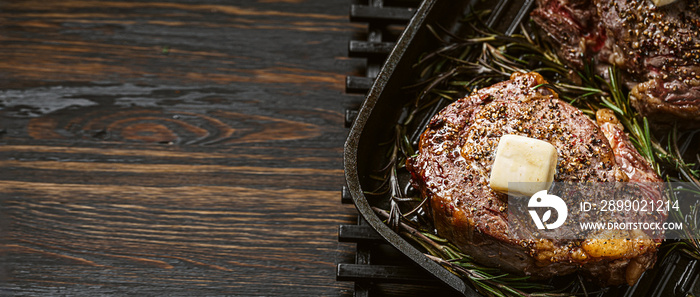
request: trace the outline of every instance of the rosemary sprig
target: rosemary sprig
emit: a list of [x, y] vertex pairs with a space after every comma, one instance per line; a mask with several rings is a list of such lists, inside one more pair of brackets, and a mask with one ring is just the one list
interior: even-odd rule
[[[502, 272], [498, 270], [475, 263], [469, 255], [465, 254], [447, 240], [439, 237], [425, 230], [416, 229], [403, 219], [398, 224], [400, 234], [421, 246], [427, 251], [426, 257], [433, 260], [454, 273], [463, 277], [468, 280], [478, 289], [489, 296], [508, 297], [533, 297], [537, 296], [548, 297], [555, 297], [580, 295], [585, 293], [578, 294], [555, 292], [555, 288], [549, 285], [532, 281], [526, 276], [517, 276]], [[392, 219], [392, 215], [384, 210], [374, 207], [373, 209], [377, 215], [387, 221]], [[531, 290], [539, 291], [541, 293], [530, 293]]]
[[602, 106], [614, 111], [618, 119], [627, 130], [633, 144], [639, 152], [651, 165], [654, 170], [660, 175], [660, 171], [658, 161], [655, 155], [652, 143], [654, 142], [659, 143], [651, 135], [647, 118], [643, 117], [640, 124], [639, 117], [630, 105], [629, 98], [623, 94], [622, 88], [619, 82], [620, 78], [619, 72], [616, 67], [611, 67], [607, 70], [610, 77], [609, 82], [603, 80], [602, 78], [598, 77], [607, 87], [610, 90], [611, 96], [601, 96]]
[[[680, 231], [682, 236], [688, 240], [679, 242], [673, 247], [680, 247], [680, 249], [691, 257], [700, 260], [700, 253], [696, 252], [700, 250], [700, 240], [694, 232], [697, 232], [698, 228], [700, 228], [700, 204], [689, 205], [689, 209], [688, 213], [684, 214], [682, 209], [679, 209], [670, 213], [671, 217], [677, 221], [684, 223], [684, 229]], [[677, 204], [679, 201], [677, 196], [678, 192], [685, 192], [700, 196], [700, 190], [694, 189], [680, 188], [682, 189], [673, 189], [673, 191], [669, 191], [669, 200]], [[666, 180], [670, 182], [670, 178]]]

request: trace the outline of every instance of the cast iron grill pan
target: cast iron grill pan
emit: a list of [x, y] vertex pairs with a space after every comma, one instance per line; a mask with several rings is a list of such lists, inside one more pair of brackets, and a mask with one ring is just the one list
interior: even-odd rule
[[[438, 42], [426, 42], [434, 39], [426, 27], [427, 23], [436, 25], [458, 34], [462, 28], [459, 20], [473, 7], [479, 5], [478, 1], [424, 0], [414, 14], [412, 9], [382, 7], [382, 1], [369, 1], [369, 6], [351, 5], [351, 21], [369, 22], [369, 41], [351, 41], [349, 45], [350, 56], [362, 56], [368, 59], [367, 77], [347, 77], [345, 90], [349, 93], [360, 93], [369, 90], [359, 111], [346, 111], [346, 124], [352, 128], [345, 144], [344, 161], [347, 186], [343, 188], [342, 196], [345, 203], [353, 202], [359, 213], [358, 225], [340, 225], [339, 240], [346, 242], [357, 242], [358, 247], [355, 264], [337, 264], [337, 279], [343, 281], [355, 281], [355, 296], [368, 296], [372, 285], [378, 283], [420, 284], [436, 286], [438, 294], [445, 287], [460, 296], [483, 296], [463, 280], [424, 256], [422, 252], [386, 226], [374, 212], [372, 206], [388, 209], [389, 198], [376, 200], [373, 196], [369, 201], [363, 192], [363, 188], [371, 188], [374, 182], [368, 177], [384, 163], [384, 153], [378, 144], [385, 142], [394, 133], [393, 127], [401, 117], [401, 108], [409, 98], [401, 89], [413, 81], [412, 66], [421, 54], [436, 49]], [[645, 273], [640, 281], [633, 287], [622, 286], [589, 295], [604, 297], [612, 296], [643, 297], [684, 296], [700, 283], [700, 262], [678, 254], [667, 257], [652, 270]], [[534, 0], [500, 0], [490, 4], [492, 12], [486, 23], [491, 27], [509, 35], [517, 30], [521, 22], [528, 20], [529, 13], [534, 5]], [[413, 14], [403, 33], [396, 43], [382, 41], [379, 26], [408, 19], [409, 12]], [[424, 114], [411, 135], [412, 141], [416, 140], [429, 119], [448, 103], [444, 102]]]

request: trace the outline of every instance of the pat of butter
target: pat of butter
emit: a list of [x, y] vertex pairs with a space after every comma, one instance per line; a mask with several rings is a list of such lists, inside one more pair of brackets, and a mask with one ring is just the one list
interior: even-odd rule
[[655, 6], [659, 7], [674, 3], [677, 0], [652, 0], [652, 1], [655, 5]]
[[499, 192], [531, 196], [541, 190], [548, 190], [553, 181], [555, 173], [557, 161], [557, 150], [553, 145], [547, 142], [540, 140], [523, 136], [513, 135], [503, 135], [498, 144], [495, 158], [490, 175], [490, 187], [494, 190]]

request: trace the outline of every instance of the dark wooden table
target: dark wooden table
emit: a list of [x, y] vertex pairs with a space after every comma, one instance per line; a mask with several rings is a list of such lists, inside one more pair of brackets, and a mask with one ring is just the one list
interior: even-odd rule
[[352, 262], [354, 245], [337, 241], [338, 225], [356, 221], [356, 209], [340, 203], [340, 189], [343, 184], [342, 147], [348, 131], [344, 126], [344, 109], [357, 104], [362, 96], [345, 94], [344, 77], [362, 72], [363, 60], [347, 58], [348, 40], [366, 27], [348, 21], [349, 0], [127, 1], [24, 1], [0, 0], [0, 295], [128, 295], [351, 296], [353, 283], [335, 281], [336, 262]]

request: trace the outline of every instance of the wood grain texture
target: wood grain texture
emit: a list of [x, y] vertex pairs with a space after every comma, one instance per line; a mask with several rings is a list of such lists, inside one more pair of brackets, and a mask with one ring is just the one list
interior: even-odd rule
[[340, 189], [343, 184], [341, 154], [347, 132], [343, 125], [343, 110], [361, 98], [344, 94], [344, 77], [361, 69], [362, 60], [346, 58], [348, 39], [363, 28], [348, 21], [349, 2], [340, 0], [178, 1], [26, 1], [0, 0], [0, 295], [44, 296], [49, 295], [87, 296], [106, 295], [162, 296], [223, 295], [246, 296], [350, 296], [352, 284], [335, 281], [335, 263], [352, 261], [354, 246], [337, 242], [338, 225], [352, 223], [357, 215], [353, 207], [340, 205]]

